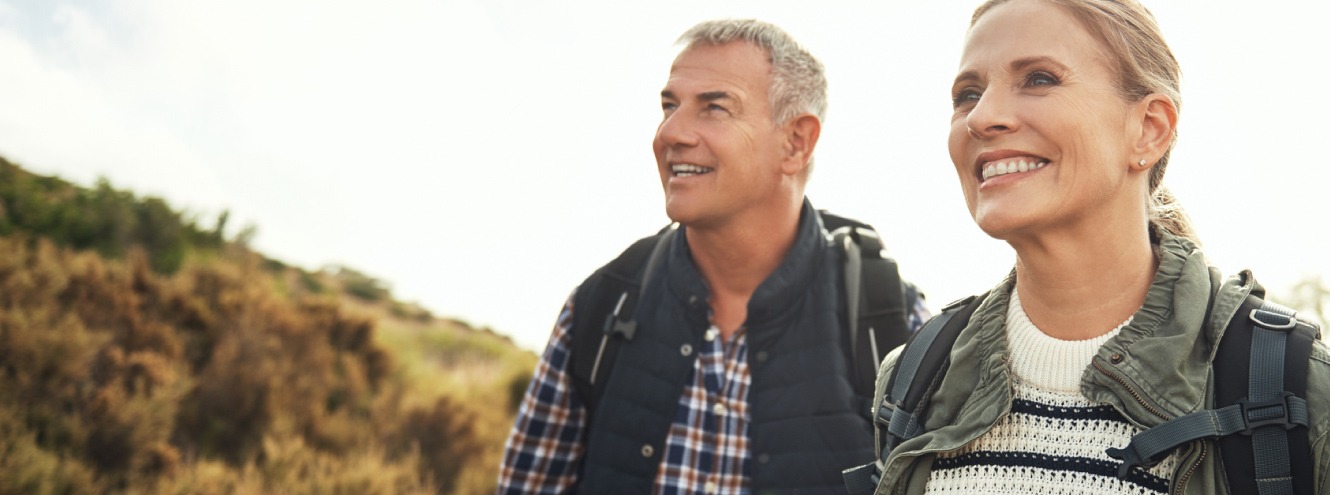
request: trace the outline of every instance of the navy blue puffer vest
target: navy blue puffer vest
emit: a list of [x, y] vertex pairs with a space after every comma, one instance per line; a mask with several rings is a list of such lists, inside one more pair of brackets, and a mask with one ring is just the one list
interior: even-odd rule
[[[796, 241], [780, 266], [759, 286], [750, 300], [746, 324], [749, 343], [750, 462], [747, 467], [755, 495], [778, 494], [816, 495], [845, 493], [840, 471], [874, 460], [871, 424], [864, 409], [866, 401], [854, 394], [841, 290], [840, 250], [831, 247], [815, 209], [805, 200]], [[674, 235], [668, 254], [643, 292], [635, 313], [639, 334], [621, 348], [591, 424], [579, 492], [585, 494], [650, 494], [664, 450], [664, 443], [697, 354], [680, 350], [686, 345], [699, 350], [708, 324], [708, 291], [691, 260], [685, 235]]]

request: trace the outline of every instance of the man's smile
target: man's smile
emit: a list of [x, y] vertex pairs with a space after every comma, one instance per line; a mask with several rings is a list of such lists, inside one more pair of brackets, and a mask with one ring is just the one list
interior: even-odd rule
[[715, 169], [692, 164], [681, 163], [671, 165], [671, 172], [674, 177], [690, 177], [700, 175], [704, 175], [712, 172]]

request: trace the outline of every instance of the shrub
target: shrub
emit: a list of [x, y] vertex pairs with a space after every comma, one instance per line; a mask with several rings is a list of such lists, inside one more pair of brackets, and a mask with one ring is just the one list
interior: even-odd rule
[[[161, 200], [114, 189], [104, 179], [91, 189], [28, 173], [0, 158], [0, 494], [187, 494], [340, 493], [401, 494], [493, 492], [495, 471], [512, 417], [512, 391], [529, 376], [535, 358], [499, 336], [435, 318], [422, 308], [394, 301], [386, 283], [345, 267], [334, 274], [313, 274], [252, 252], [246, 246], [252, 227], [228, 242], [223, 234], [228, 215], [223, 212], [213, 230], [204, 230]], [[394, 335], [384, 339], [374, 317], [348, 310], [384, 315]], [[363, 302], [347, 305], [343, 293]]]
[[440, 399], [433, 409], [407, 408], [412, 385], [401, 381], [390, 353], [376, 342], [374, 322], [348, 314], [332, 299], [287, 300], [275, 293], [260, 263], [213, 262], [206, 265], [187, 264], [172, 277], [155, 274], [142, 250], [131, 250], [125, 261], [108, 261], [93, 253], [58, 248], [50, 240], [21, 237], [0, 238], [0, 445], [0, 492], [73, 493], [139, 493], [158, 486], [158, 493], [180, 493], [206, 485], [222, 493], [240, 493], [255, 486], [262, 492], [303, 493], [433, 493], [435, 480], [447, 488], [477, 446], [502, 440], [477, 438], [470, 425], [476, 414]]

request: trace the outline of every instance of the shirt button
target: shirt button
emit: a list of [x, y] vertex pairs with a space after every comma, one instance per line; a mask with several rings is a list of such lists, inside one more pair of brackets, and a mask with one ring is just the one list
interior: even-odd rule
[[768, 359], [768, 352], [764, 351], [757, 352], [755, 357], [759, 363], [765, 363]]
[[643, 457], [650, 457], [654, 454], [654, 450], [653, 446], [649, 444], [644, 444], [641, 449], [641, 453]]
[[758, 456], [758, 462], [761, 464], [767, 464], [770, 462], [770, 458], [769, 454], [765, 453], [763, 453]]
[[718, 489], [717, 483], [713, 481], [707, 481], [704, 486], [706, 493], [716, 493]]
[[713, 408], [714, 413], [718, 416], [722, 416], [726, 413], [726, 409], [724, 405], [719, 403], [716, 403]]
[[681, 346], [680, 351], [682, 356], [690, 356], [693, 351], [693, 347], [689, 344], [686, 343]]
[[706, 331], [704, 335], [704, 339], [709, 342], [715, 340], [719, 331], [713, 326]]

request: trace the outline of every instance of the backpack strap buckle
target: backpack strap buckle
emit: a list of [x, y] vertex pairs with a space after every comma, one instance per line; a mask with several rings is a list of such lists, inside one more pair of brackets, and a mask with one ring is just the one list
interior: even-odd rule
[[892, 403], [889, 397], [883, 399], [875, 415], [875, 422], [882, 426], [888, 426], [895, 410], [901, 407], [900, 402]]
[[1266, 329], [1287, 332], [1293, 329], [1296, 325], [1298, 321], [1291, 311], [1287, 314], [1269, 310], [1274, 308], [1267, 308], [1274, 305], [1266, 305], [1265, 307], [1253, 309], [1250, 314], [1250, 319], [1259, 326]]
[[1157, 462], [1142, 456], [1132, 443], [1123, 448], [1110, 448], [1105, 451], [1111, 457], [1122, 461], [1117, 470], [1116, 477], [1121, 480], [1126, 480], [1132, 468], [1139, 466], [1148, 467]]
[[1299, 426], [1306, 426], [1308, 421], [1306, 401], [1285, 390], [1272, 400], [1254, 402], [1245, 398], [1240, 400], [1235, 404], [1241, 407], [1241, 416], [1244, 426], [1239, 433], [1250, 437], [1257, 428], [1269, 426], [1281, 426], [1287, 431]]

